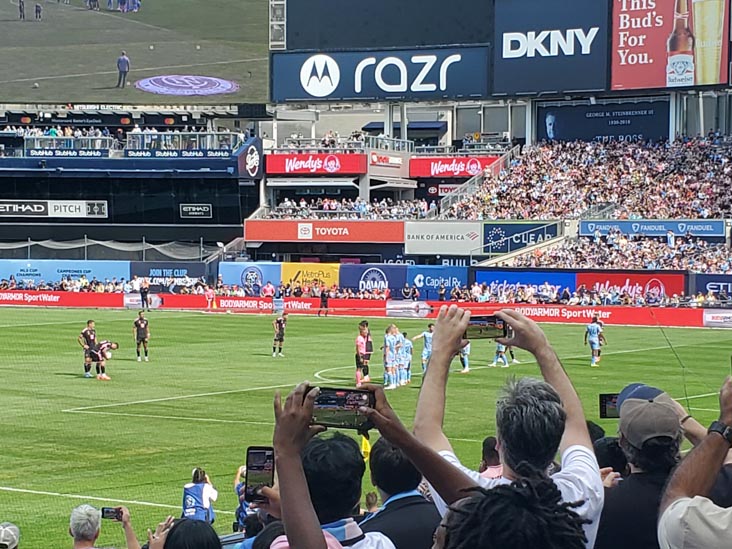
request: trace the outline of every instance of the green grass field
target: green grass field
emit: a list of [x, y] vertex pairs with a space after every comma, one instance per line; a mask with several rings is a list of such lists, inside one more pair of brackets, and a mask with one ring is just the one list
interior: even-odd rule
[[[135, 362], [132, 329], [135, 312], [1, 309], [0, 361], [0, 521], [15, 521], [22, 530], [22, 547], [69, 547], [67, 534], [69, 510], [85, 501], [101, 507], [128, 501], [139, 534], [167, 514], [179, 514], [182, 488], [194, 466], [204, 466], [220, 493], [217, 510], [233, 511], [237, 503], [231, 487], [236, 468], [243, 463], [246, 446], [271, 444], [272, 397], [276, 387], [285, 391], [304, 379], [330, 386], [351, 385], [356, 319], [290, 317], [285, 358], [271, 358], [271, 316], [213, 315], [199, 313], [151, 312], [151, 363]], [[583, 325], [546, 325], [546, 329], [584, 401], [588, 418], [598, 419], [597, 393], [618, 391], [628, 382], [643, 381], [663, 387], [674, 397], [689, 395], [693, 413], [705, 424], [716, 416], [717, 392], [730, 368], [732, 332], [710, 330], [670, 329], [665, 331], [686, 367], [685, 375], [659, 328], [606, 328], [609, 343], [600, 369], [589, 369], [588, 350], [582, 346]], [[463, 462], [478, 466], [481, 438], [494, 432], [494, 405], [497, 391], [509, 374], [538, 376], [538, 369], [526, 353], [517, 352], [522, 364], [508, 370], [484, 368], [494, 353], [490, 341], [473, 342], [471, 375], [454, 375], [450, 379], [446, 430]], [[110, 383], [82, 378], [82, 356], [75, 339], [88, 318], [96, 319], [98, 336], [120, 341], [122, 347], [109, 363]], [[404, 421], [411, 425], [419, 386], [419, 377], [412, 386], [389, 393], [390, 400]], [[119, 525], [106, 522], [98, 546], [125, 546]], [[425, 321], [403, 321], [399, 326], [414, 335], [423, 329]], [[220, 513], [216, 526], [221, 533], [229, 533], [232, 515]], [[372, 320], [373, 334], [381, 333], [388, 320]], [[611, 435], [617, 430], [614, 420], [599, 421]]]
[[[51, 0], [37, 0], [44, 6], [43, 21], [35, 22], [33, 12], [35, 0], [26, 0], [26, 21], [19, 21], [18, 0], [0, 0], [0, 46], [3, 52], [0, 68], [0, 96], [4, 102], [102, 103], [107, 104], [216, 104], [266, 101], [268, 85], [267, 2], [263, 0], [144, 0], [140, 12], [126, 14], [106, 10], [107, 0], [100, 0], [100, 12], [85, 10], [83, 0], [72, 0], [70, 5]], [[151, 94], [135, 89], [134, 82], [142, 78], [169, 74], [203, 75], [236, 81], [241, 87], [237, 93], [191, 98]], [[116, 60], [121, 50], [126, 50], [132, 62], [132, 69], [128, 79], [132, 83], [125, 90], [116, 89]]]

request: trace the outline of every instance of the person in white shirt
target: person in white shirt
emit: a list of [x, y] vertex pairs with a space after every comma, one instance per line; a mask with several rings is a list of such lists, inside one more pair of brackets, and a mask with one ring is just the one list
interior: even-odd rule
[[[558, 450], [561, 456], [561, 470], [551, 476], [566, 503], [581, 502], [574, 510], [588, 522], [584, 525], [587, 547], [591, 549], [594, 545], [604, 498], [603, 485], [586, 424], [581, 402], [557, 356], [540, 327], [535, 322], [510, 309], [496, 314], [514, 330], [512, 339], [498, 339], [498, 343], [527, 350], [535, 356], [545, 381], [526, 378], [510, 381], [497, 404], [496, 423], [503, 473], [503, 478], [486, 479], [461, 464], [442, 428], [444, 418], [446, 387], [450, 364], [453, 359], [468, 342], [462, 339], [470, 317], [470, 311], [453, 306], [440, 308], [433, 338], [433, 354], [421, 388], [414, 423], [414, 433], [419, 441], [436, 452], [482, 487], [489, 488], [510, 483], [522, 477], [517, 470], [520, 464], [527, 464], [536, 470], [547, 471]], [[455, 494], [452, 500], [444, 501], [444, 494], [438, 490], [439, 497], [435, 497], [435, 503], [442, 514], [460, 498]]]

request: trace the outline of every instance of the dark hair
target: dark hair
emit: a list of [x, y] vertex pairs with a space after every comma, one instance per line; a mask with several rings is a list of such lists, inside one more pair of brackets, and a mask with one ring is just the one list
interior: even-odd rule
[[223, 549], [219, 537], [209, 523], [204, 521], [187, 519], [180, 519], [173, 525], [168, 534], [164, 545], [164, 549]]
[[366, 327], [370, 326], [369, 325], [369, 322], [366, 320], [364, 320], [359, 323], [359, 326]]
[[401, 333], [403, 334], [402, 335], [405, 337], [407, 337], [408, 333], [405, 331]]
[[243, 525], [246, 539], [255, 537], [263, 530], [265, 526], [261, 521], [258, 513], [254, 513], [246, 516], [243, 521]]
[[587, 540], [582, 525], [592, 522], [580, 517], [574, 509], [584, 502], [563, 502], [560, 491], [551, 479], [525, 463], [516, 466], [522, 476], [509, 485], [499, 485], [490, 490], [476, 487], [467, 491], [468, 499], [460, 500], [459, 504], [451, 507], [445, 522], [445, 549], [584, 549]]
[[94, 320], [88, 320], [86, 324], [87, 324], [87, 326], [94, 322]]
[[202, 469], [197, 467], [193, 469], [192, 476], [192, 482], [195, 484], [201, 483], [205, 482], [206, 476], [206, 472]]
[[311, 439], [304, 448], [302, 454], [302, 463], [314, 509], [321, 524], [325, 524], [348, 517], [355, 506], [360, 502], [362, 479], [365, 469], [365, 463], [357, 443], [352, 439], [340, 433], [335, 433], [331, 436], [322, 436]]
[[597, 424], [589, 420], [586, 421], [586, 422], [590, 438], [593, 443], [598, 440], [604, 438], [606, 434], [603, 428]]
[[429, 328], [434, 327], [434, 323], [429, 323], [427, 327]]
[[617, 437], [605, 437], [594, 441], [593, 446], [598, 462], [600, 468], [608, 467], [612, 467], [613, 471], [617, 472], [624, 476], [628, 475], [628, 462], [625, 454], [621, 448]]
[[269, 549], [274, 540], [283, 535], [285, 535], [285, 530], [283, 522], [279, 521], [274, 521], [266, 526], [256, 537], [252, 545], [252, 549]]
[[497, 440], [494, 436], [489, 436], [484, 439], [482, 447], [482, 458], [486, 465], [500, 464], [500, 458], [497, 449]]
[[550, 465], [556, 454], [565, 429], [566, 415], [557, 392], [547, 382], [525, 377], [518, 379], [512, 378], [507, 381], [496, 407], [496, 425], [502, 445], [502, 457], [505, 465], [515, 471], [518, 464], [524, 461], [536, 469], [543, 471]]
[[401, 449], [393, 445], [382, 437], [372, 446], [369, 457], [369, 463], [372, 481], [374, 485], [390, 496], [404, 492], [415, 490], [419, 485], [422, 479], [422, 475], [407, 457]]
[[655, 437], [646, 441], [640, 449], [633, 446], [625, 438], [621, 436], [620, 441], [620, 445], [629, 463], [648, 473], [655, 472], [660, 472], [669, 473], [676, 466], [679, 461], [680, 437], [675, 438], [667, 437]]

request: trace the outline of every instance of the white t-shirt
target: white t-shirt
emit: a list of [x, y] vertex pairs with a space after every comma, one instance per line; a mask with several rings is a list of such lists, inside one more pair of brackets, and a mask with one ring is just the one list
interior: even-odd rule
[[730, 547], [730, 534], [732, 534], [732, 509], [719, 507], [706, 497], [695, 497], [693, 498], [682, 498], [675, 501], [667, 508], [659, 520], [658, 531], [658, 538], [661, 549], [725, 549]]
[[[568, 502], [584, 501], [582, 505], [574, 509], [580, 516], [593, 522], [583, 526], [588, 541], [587, 548], [592, 549], [595, 542], [604, 501], [604, 490], [598, 464], [594, 453], [589, 449], [583, 446], [576, 445], [569, 447], [561, 456], [561, 471], [551, 476], [562, 495], [563, 501]], [[449, 451], [444, 451], [439, 454], [475, 481], [480, 486], [489, 489], [502, 484], [511, 484], [510, 480], [503, 477], [494, 479], [483, 478], [480, 474], [462, 465], [456, 455]], [[433, 498], [439, 512], [444, 516], [447, 511], [447, 506], [434, 489], [430, 487]]]
[[202, 496], [203, 498], [203, 504], [204, 508], [210, 508], [210, 501], [216, 501], [218, 496], [217, 490], [209, 483], [204, 484]]

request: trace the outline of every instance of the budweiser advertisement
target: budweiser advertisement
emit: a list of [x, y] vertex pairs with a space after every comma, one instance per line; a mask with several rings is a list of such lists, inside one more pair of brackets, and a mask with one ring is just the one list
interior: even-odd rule
[[613, 11], [611, 85], [613, 90], [689, 87], [724, 84], [728, 82], [729, 35], [729, 0], [613, 0]]
[[682, 273], [660, 273], [656, 272], [646, 273], [642, 271], [620, 272], [597, 271], [595, 272], [578, 272], [576, 276], [576, 286], [579, 287], [583, 285], [590, 290], [615, 290], [622, 294], [627, 293], [630, 297], [647, 296], [660, 297], [664, 295], [684, 294], [686, 285], [686, 275]]
[[250, 242], [309, 242], [332, 243], [338, 242], [359, 243], [389, 243], [404, 244], [404, 222], [400, 221], [318, 221], [248, 220], [244, 222], [244, 238]]
[[367, 173], [367, 156], [363, 154], [268, 154], [266, 158], [266, 174], [271, 175], [358, 175]]
[[410, 159], [410, 177], [435, 178], [469, 178], [479, 174], [487, 167], [493, 164], [499, 157], [488, 156], [490, 157], [414, 157]]

